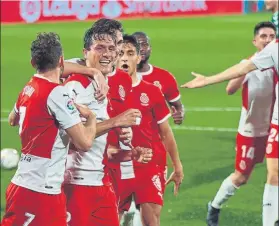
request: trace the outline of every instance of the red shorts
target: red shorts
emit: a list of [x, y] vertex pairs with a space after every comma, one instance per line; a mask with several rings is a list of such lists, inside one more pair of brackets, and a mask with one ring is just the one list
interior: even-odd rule
[[245, 137], [238, 133], [237, 135], [236, 142], [236, 154], [235, 165], [235, 169], [243, 174], [248, 175], [250, 175], [253, 169], [255, 164], [260, 163], [262, 163], [264, 158], [265, 154], [266, 145], [268, 136], [260, 137]]
[[7, 187], [6, 198], [6, 212], [3, 218], [1, 225], [4, 226], [20, 226], [22, 225], [27, 226], [67, 226], [66, 217], [66, 202], [65, 195], [62, 193], [57, 195], [53, 195], [36, 192], [16, 185], [12, 183]]
[[119, 226], [118, 210], [116, 202], [116, 198], [113, 189], [111, 185], [105, 186], [87, 186], [66, 184], [64, 186], [64, 191], [66, 195], [67, 201], [67, 218], [68, 226]]
[[266, 158], [272, 158], [274, 159], [278, 158], [278, 125], [272, 124], [271, 125], [270, 132], [267, 143], [266, 150]]
[[119, 209], [122, 213], [122, 211], [128, 211], [130, 207], [134, 195], [134, 198], [136, 205], [138, 205], [145, 203], [153, 203], [163, 206], [163, 192], [162, 179], [163, 177], [161, 168], [157, 166], [153, 166], [151, 167], [141, 167], [135, 169], [135, 178], [129, 179], [120, 179], [120, 173], [121, 172], [117, 171], [113, 174], [117, 181], [117, 188], [119, 199]]

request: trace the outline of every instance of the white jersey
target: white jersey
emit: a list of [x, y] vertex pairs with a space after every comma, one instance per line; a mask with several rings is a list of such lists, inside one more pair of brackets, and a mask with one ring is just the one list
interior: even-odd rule
[[22, 148], [21, 158], [18, 165], [18, 168], [12, 180], [13, 184], [38, 192], [49, 194], [61, 194], [61, 185], [64, 179], [65, 166], [69, 143], [69, 138], [64, 130], [73, 126], [81, 122], [78, 111], [69, 96], [66, 89], [58, 84], [54, 83], [39, 75], [35, 75], [25, 87], [18, 97], [14, 110], [20, 116], [19, 125], [19, 133], [21, 138]]
[[242, 108], [238, 131], [242, 135], [248, 137], [258, 137], [267, 136], [269, 132], [270, 122], [274, 100], [275, 74], [272, 68], [264, 71], [256, 70], [251, 72], [246, 75], [243, 82], [242, 97]]
[[[276, 39], [264, 48], [257, 56], [252, 59], [252, 61], [256, 66], [258, 69], [263, 70], [268, 69], [274, 67], [277, 72], [277, 77], [278, 75], [278, 39]], [[276, 99], [275, 103], [274, 108], [272, 119], [272, 124], [278, 125], [278, 84], [277, 82], [276, 89]]]
[[[70, 147], [68, 160], [67, 161], [66, 169], [65, 183], [72, 184], [94, 186], [100, 186], [104, 184], [104, 180], [106, 176], [105, 170], [105, 166], [103, 162], [104, 159], [107, 141], [107, 134], [103, 134], [105, 135], [100, 136], [95, 139], [91, 148], [88, 152], [77, 151]], [[108, 100], [106, 99], [100, 104], [94, 97], [95, 89], [92, 82], [94, 81], [82, 75], [75, 74], [69, 77], [65, 84], [65, 86], [73, 99], [75, 103], [82, 104], [88, 106], [97, 116], [97, 122], [100, 122], [109, 119], [107, 112], [107, 108]]]
[[251, 59], [252, 61], [256, 66], [259, 70], [265, 70], [274, 67], [278, 74], [278, 40], [279, 39], [275, 40], [270, 43], [252, 59]]

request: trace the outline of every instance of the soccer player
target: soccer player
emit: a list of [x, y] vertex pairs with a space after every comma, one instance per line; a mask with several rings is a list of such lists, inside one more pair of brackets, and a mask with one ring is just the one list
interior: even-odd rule
[[160, 89], [154, 85], [141, 80], [141, 76], [137, 75], [137, 65], [141, 60], [139, 45], [133, 36], [124, 36], [124, 42], [122, 50], [120, 53], [119, 64], [119, 68], [129, 73], [132, 79], [133, 85], [132, 91], [127, 102], [128, 107], [135, 107], [141, 111], [142, 117], [140, 125], [132, 127], [133, 133], [132, 145], [153, 149], [153, 158], [151, 162], [145, 165], [133, 162], [126, 162], [121, 164], [119, 172], [120, 173], [119, 180], [117, 184], [117, 188], [120, 198], [119, 210], [121, 214], [129, 209], [132, 199], [133, 193], [136, 205], [140, 205], [142, 219], [144, 225], [160, 225], [160, 214], [163, 203], [163, 191], [162, 170], [159, 164], [161, 156], [160, 150], [152, 144], [161, 139], [170, 155], [174, 168], [174, 172], [172, 173], [168, 182], [175, 181], [175, 193], [177, 193], [183, 178], [183, 170], [177, 149], [177, 146], [171, 129], [169, 125], [168, 120], [170, 113]]
[[137, 40], [140, 45], [141, 62], [138, 64], [137, 69], [138, 75], [142, 76], [143, 80], [151, 83], [160, 88], [166, 100], [171, 107], [172, 111], [172, 115], [175, 124], [181, 124], [184, 119], [184, 107], [181, 102], [180, 95], [175, 77], [168, 71], [150, 64], [149, 61], [152, 49], [151, 48], [150, 39], [146, 33], [138, 31], [138, 32], [133, 33]]
[[[272, 69], [269, 69], [262, 72], [260, 70], [256, 70], [247, 74], [247, 75], [230, 81], [227, 87], [227, 91], [229, 95], [234, 94], [242, 85], [242, 108], [236, 141], [236, 148], [235, 171], [224, 180], [215, 197], [208, 205], [207, 224], [210, 226], [217, 226], [219, 223], [219, 216], [222, 205], [243, 185], [247, 183], [256, 163], [262, 163], [265, 153], [270, 124], [270, 121], [274, 100], [275, 81], [277, 77]], [[254, 29], [254, 36], [253, 43], [259, 53], [265, 46], [275, 39], [276, 35], [276, 27], [270, 22], [261, 22], [256, 25]]]
[[[278, 175], [278, 82], [276, 88], [276, 100], [274, 106], [270, 132], [268, 140], [267, 148], [266, 152], [270, 157], [267, 161], [267, 168], [268, 172], [267, 177], [267, 181], [264, 192], [263, 203], [263, 225], [266, 226], [273, 225], [275, 221], [278, 217]], [[262, 71], [274, 67], [276, 71], [278, 77], [278, 38], [269, 44], [261, 51], [257, 55], [243, 63], [237, 64], [222, 72], [216, 75], [207, 77], [196, 73], [192, 73], [195, 77], [192, 81], [188, 82], [180, 87], [187, 88], [196, 88], [218, 83], [236, 78], [241, 77], [252, 71], [258, 69]]]
[[[63, 181], [64, 177], [66, 158], [68, 150], [69, 138], [78, 149], [87, 151], [92, 145], [96, 130], [96, 119], [93, 113], [86, 108], [79, 106], [76, 108], [67, 91], [63, 86], [59, 85], [60, 76], [63, 69], [63, 53], [61, 44], [58, 36], [54, 33], [40, 33], [32, 43], [31, 48], [31, 63], [36, 68], [37, 72], [25, 86], [19, 95], [13, 111], [9, 114], [9, 123], [13, 126], [19, 125], [19, 133], [22, 145], [22, 153], [17, 170], [7, 190], [7, 200], [6, 211], [1, 225], [6, 226], [18, 225], [33, 226], [66, 226], [66, 202], [64, 194], [61, 190], [61, 185]], [[80, 115], [87, 120], [84, 124], [81, 122]]]
[[[93, 145], [87, 153], [80, 152], [74, 148], [70, 150], [72, 157], [68, 158], [67, 167], [67, 175], [64, 188], [67, 198], [67, 209], [69, 217], [68, 225], [73, 226], [83, 225], [102, 226], [119, 226], [117, 205], [115, 195], [110, 180], [107, 169], [104, 163], [106, 155], [107, 135], [108, 130], [117, 127], [128, 127], [136, 124], [138, 117], [141, 117], [139, 110], [133, 109], [128, 110], [121, 114], [113, 118], [109, 119], [107, 111], [108, 99], [106, 98], [101, 102], [94, 98], [95, 88], [90, 79], [78, 74], [74, 74], [68, 78], [65, 84], [75, 102], [81, 104], [88, 106], [91, 110], [95, 112], [97, 116], [97, 126], [96, 139]], [[92, 27], [85, 32], [84, 43], [84, 57], [86, 66], [100, 70], [105, 77], [110, 75], [116, 56], [116, 42], [114, 32], [105, 32], [97, 27]]]

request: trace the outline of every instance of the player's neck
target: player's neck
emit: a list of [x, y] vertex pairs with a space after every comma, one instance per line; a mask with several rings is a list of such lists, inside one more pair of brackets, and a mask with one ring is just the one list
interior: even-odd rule
[[272, 12], [274, 15], [277, 11], [278, 13], [278, 7], [279, 6], [275, 7], [272, 11]]
[[51, 70], [46, 72], [41, 72], [37, 71], [37, 74], [48, 79], [50, 81], [54, 83], [56, 83], [60, 84], [60, 80], [61, 70], [59, 69], [53, 69], [55, 70]]
[[138, 67], [137, 71], [141, 73], [142, 73], [146, 72], [150, 70], [150, 66], [148, 62], [147, 62], [143, 64]]
[[138, 79], [136, 71], [132, 73], [134, 74], [131, 75], [132, 81], [132, 83], [133, 85], [138, 83], [139, 79]]

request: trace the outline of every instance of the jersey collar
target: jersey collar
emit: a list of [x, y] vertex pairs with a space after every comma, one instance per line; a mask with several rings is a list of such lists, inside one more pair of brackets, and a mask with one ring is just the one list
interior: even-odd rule
[[46, 80], [52, 83], [54, 83], [52, 81], [45, 77], [38, 74], [34, 74], [34, 78], [35, 77]]
[[113, 71], [112, 72], [107, 74], [107, 77], [111, 77], [115, 75], [116, 73], [116, 67], [113, 67]]
[[138, 74], [140, 74], [142, 76], [148, 75], [152, 73], [153, 71], [153, 66], [151, 64], [147, 64], [149, 65], [149, 70], [145, 72], [138, 72]]

